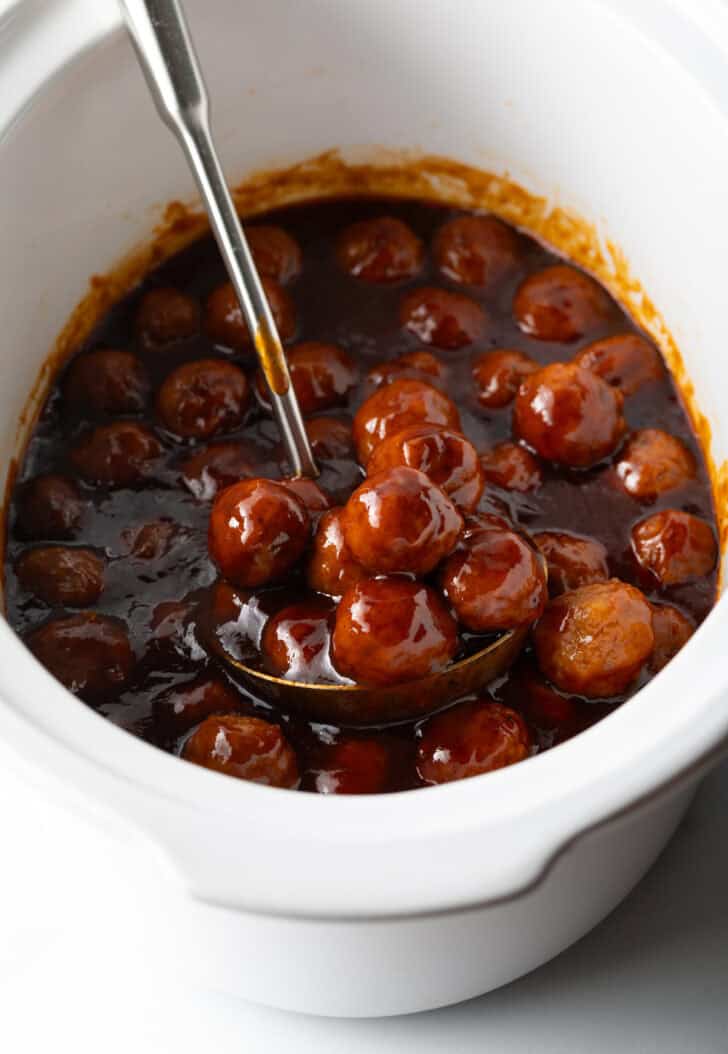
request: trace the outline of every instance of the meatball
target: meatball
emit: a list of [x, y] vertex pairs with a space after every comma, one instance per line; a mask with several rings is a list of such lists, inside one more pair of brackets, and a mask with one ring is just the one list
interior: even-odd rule
[[417, 770], [424, 783], [434, 785], [476, 776], [522, 761], [529, 756], [531, 743], [527, 727], [522, 717], [515, 711], [498, 703], [486, 700], [478, 700], [459, 704], [431, 717], [421, 728], [417, 751]]
[[594, 342], [581, 351], [574, 360], [581, 366], [590, 370], [612, 385], [620, 389], [625, 397], [631, 396], [646, 383], [662, 379], [665, 373], [663, 361], [657, 349], [645, 339], [635, 334], [623, 333]]
[[454, 548], [463, 525], [462, 517], [440, 488], [434, 485], [424, 473], [408, 467], [394, 467], [369, 477], [352, 495], [343, 510], [341, 523], [346, 543], [355, 560], [372, 574], [385, 574], [393, 572], [409, 572], [421, 575], [427, 574]]
[[200, 603], [198, 617], [199, 634], [209, 652], [225, 661], [241, 662], [247, 665], [259, 666], [260, 661], [259, 642], [269, 613], [261, 606], [261, 597], [253, 593], [235, 589], [223, 580], [218, 580], [209, 587]]
[[71, 616], [54, 619], [35, 629], [25, 639], [27, 646], [39, 661], [71, 692], [89, 701], [102, 701], [120, 691], [128, 681], [133, 670], [135, 660], [125, 625], [120, 619], [94, 613], [79, 613]]
[[242, 779], [265, 785], [293, 789], [297, 787], [299, 779], [296, 755], [278, 725], [250, 716], [224, 715], [207, 717], [186, 741], [182, 753], [185, 759], [206, 768]]
[[[351, 388], [357, 383], [358, 373], [355, 363], [344, 351], [335, 345], [311, 341], [298, 344], [286, 353], [292, 383], [302, 414], [310, 414], [342, 404]], [[264, 376], [259, 372], [256, 378], [256, 390], [259, 400], [265, 408], [270, 409], [270, 395]]]
[[693, 455], [680, 440], [661, 430], [655, 429], [646, 429], [634, 433], [627, 442], [616, 465], [616, 475], [623, 489], [635, 499], [650, 502], [665, 493], [683, 486], [696, 476], [696, 464]]
[[180, 666], [183, 672], [188, 672], [190, 662], [200, 665], [206, 662], [208, 657], [207, 649], [203, 648], [198, 637], [199, 600], [194, 593], [179, 600], [163, 601], [155, 606], [150, 616], [150, 646], [155, 650], [163, 653], [165, 665]]
[[136, 317], [136, 329], [141, 342], [147, 349], [155, 349], [186, 340], [198, 334], [200, 325], [200, 309], [196, 300], [176, 289], [164, 287], [151, 290], [143, 296]]
[[328, 496], [314, 480], [304, 477], [290, 477], [279, 481], [295, 494], [303, 503], [312, 517], [331, 508], [332, 502]]
[[529, 356], [523, 352], [511, 349], [498, 349], [480, 354], [473, 361], [472, 375], [477, 391], [477, 398], [480, 406], [486, 409], [502, 408], [510, 404], [515, 397], [524, 378], [538, 369], [538, 364]]
[[310, 588], [317, 592], [334, 596], [340, 596], [351, 586], [365, 578], [367, 574], [361, 565], [357, 563], [345, 541], [341, 522], [342, 510], [337, 508], [325, 513], [320, 520], [314, 539], [312, 552], [307, 569], [307, 578]]
[[165, 426], [176, 435], [184, 438], [207, 439], [215, 435], [236, 429], [242, 422], [249, 395], [249, 386], [245, 374], [232, 363], [211, 359], [203, 359], [183, 364], [167, 376], [160, 389], [157, 398], [158, 413]]
[[333, 603], [323, 598], [309, 598], [289, 605], [267, 620], [261, 640], [261, 652], [268, 672], [289, 680], [305, 683], [315, 683], [333, 678], [329, 657], [334, 608]]
[[167, 519], [161, 519], [148, 522], [140, 526], [126, 527], [122, 533], [121, 538], [123, 549], [134, 558], [141, 560], [158, 561], [164, 558], [173, 546], [180, 529], [174, 521]]
[[55, 545], [35, 548], [25, 551], [18, 560], [15, 570], [22, 587], [51, 606], [88, 607], [98, 600], [104, 588], [104, 562], [93, 550], [86, 548], [73, 548]]
[[476, 532], [467, 539], [463, 547], [450, 556], [443, 568], [441, 577], [442, 587], [460, 622], [475, 633], [511, 629], [529, 624], [541, 615], [547, 600], [546, 574], [540, 556], [523, 537], [512, 530], [493, 525]]
[[513, 303], [513, 312], [517, 323], [523, 332], [536, 339], [553, 342], [568, 343], [575, 341], [601, 326], [609, 317], [611, 306], [609, 298], [603, 289], [589, 276], [569, 266], [561, 264], [549, 267], [530, 276], [523, 281], [516, 292]]
[[437, 233], [433, 250], [435, 263], [441, 273], [451, 280], [465, 284], [483, 286], [493, 286], [510, 272], [518, 260], [518, 240], [514, 231], [493, 216], [460, 216], [444, 224]]
[[474, 300], [462, 294], [436, 287], [423, 287], [406, 295], [400, 304], [400, 321], [402, 326], [425, 343], [443, 350], [456, 350], [471, 344], [480, 339], [484, 333], [487, 319], [483, 308]]
[[367, 475], [373, 475], [390, 468], [403, 466], [423, 471], [433, 483], [440, 487], [461, 512], [470, 512], [475, 508], [483, 491], [484, 481], [483, 474], [475, 448], [461, 433], [432, 425], [413, 425], [398, 432], [382, 441], [375, 449], [367, 465]]
[[81, 437], [71, 452], [71, 460], [75, 468], [87, 481], [113, 487], [128, 487], [139, 483], [149, 476], [162, 453], [161, 443], [151, 429], [142, 424], [121, 421], [98, 427]]
[[694, 622], [674, 606], [667, 604], [652, 604], [652, 623], [655, 640], [655, 645], [649, 664], [649, 668], [652, 673], [658, 673], [680, 651], [692, 635], [695, 629]]
[[337, 246], [337, 258], [342, 269], [352, 276], [371, 283], [384, 284], [411, 279], [421, 270], [424, 257], [422, 242], [406, 224], [396, 218], [383, 217], [354, 223], [340, 234]]
[[75, 480], [60, 475], [48, 474], [35, 477], [20, 486], [16, 502], [16, 516], [15, 529], [17, 534], [28, 539], [46, 539], [63, 540], [72, 538], [76, 533], [83, 516], [85, 505]]
[[513, 524], [506, 514], [507, 510], [503, 509], [503, 513], [478, 510], [465, 518], [465, 522], [461, 535], [461, 541], [466, 541], [482, 530], [493, 528], [510, 530], [514, 529]]
[[547, 561], [549, 591], [552, 597], [594, 583], [607, 580], [609, 576], [606, 547], [597, 539], [581, 537], [564, 532], [544, 531], [534, 535], [533, 540]]
[[506, 690], [506, 702], [512, 699], [532, 727], [549, 734], [550, 745], [568, 738], [580, 729], [580, 707], [594, 704], [583, 704], [573, 697], [567, 696], [559, 692], [548, 683], [532, 661], [520, 659], [511, 672]]
[[413, 379], [399, 379], [391, 382], [373, 393], [360, 407], [354, 419], [353, 435], [359, 461], [365, 466], [375, 446], [384, 439], [411, 425], [418, 424], [442, 425], [460, 432], [460, 420], [458, 411], [452, 400], [428, 383]]
[[651, 606], [639, 590], [619, 580], [614, 579], [585, 586], [563, 594], [552, 601], [546, 609], [534, 632], [534, 642], [539, 665], [544, 674], [558, 689], [591, 698], [605, 698], [619, 695], [627, 689], [651, 655], [654, 645]]
[[94, 415], [136, 413], [144, 409], [149, 396], [150, 384], [145, 368], [139, 359], [130, 352], [110, 349], [100, 350], [77, 357], [71, 364], [65, 380], [64, 391], [67, 404], [75, 410], [89, 412]]
[[154, 704], [154, 717], [156, 723], [165, 734], [182, 735], [212, 715], [225, 715], [239, 712], [241, 699], [237, 691], [220, 678], [204, 674], [189, 682], [174, 686], [156, 698]]
[[300, 274], [302, 263], [302, 254], [298, 243], [282, 228], [270, 225], [246, 227], [246, 238], [259, 275], [273, 280], [284, 285], [296, 278]]
[[180, 466], [181, 480], [197, 500], [211, 500], [219, 490], [234, 483], [257, 474], [260, 456], [251, 444], [241, 441], [229, 441], [210, 445], [187, 458]]
[[632, 549], [640, 566], [656, 578], [662, 587], [678, 585], [709, 574], [715, 567], [718, 554], [715, 536], [711, 525], [703, 519], [677, 509], [668, 509], [656, 513], [642, 520], [633, 527], [631, 534]]
[[[208, 334], [215, 343], [237, 352], [253, 351], [253, 344], [235, 292], [231, 283], [225, 283], [213, 291], [207, 299], [205, 314], [205, 327]], [[294, 337], [297, 325], [295, 307], [288, 293], [274, 280], [263, 276], [261, 280], [281, 341], [289, 341]]]
[[612, 454], [618, 446], [626, 427], [622, 412], [622, 395], [595, 374], [575, 364], [556, 363], [538, 370], [523, 381], [515, 401], [513, 425], [515, 433], [546, 460], [577, 468], [588, 468]]
[[367, 382], [372, 387], [377, 387], [399, 377], [413, 377], [428, 380], [432, 383], [445, 380], [447, 375], [447, 367], [432, 353], [425, 350], [404, 353], [391, 362], [380, 363], [370, 369], [367, 375]]
[[344, 738], [333, 744], [323, 747], [317, 754], [314, 770], [314, 790], [323, 794], [364, 794], [381, 793], [389, 790], [392, 782], [393, 759], [390, 744], [379, 737], [367, 739]]
[[213, 503], [209, 524], [208, 545], [211, 558], [233, 584], [245, 587], [255, 587], [280, 577], [292, 568], [304, 552], [310, 536], [310, 519], [304, 503], [285, 485], [266, 479], [251, 479], [234, 484], [221, 492]]
[[542, 482], [542, 471], [537, 459], [527, 450], [518, 443], [503, 442], [496, 445], [490, 450], [481, 455], [480, 460], [481, 470], [486, 481], [504, 489], [524, 493], [538, 488]]
[[388, 578], [366, 579], [353, 585], [344, 593], [337, 610], [332, 641], [332, 653], [335, 666], [340, 673], [358, 683], [381, 686], [416, 680], [434, 673], [445, 667], [458, 650], [457, 626], [438, 594], [427, 585], [394, 575]]
[[335, 460], [346, 459], [354, 455], [354, 442], [351, 424], [336, 418], [328, 417], [317, 417], [305, 422], [306, 431], [312, 451], [315, 457], [322, 460]]

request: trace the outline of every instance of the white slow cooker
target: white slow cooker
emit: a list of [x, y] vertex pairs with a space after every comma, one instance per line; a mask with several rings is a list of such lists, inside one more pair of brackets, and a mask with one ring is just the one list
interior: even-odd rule
[[[621, 710], [557, 749], [497, 773], [415, 793], [352, 798], [296, 794], [237, 781], [180, 761], [126, 734], [74, 699], [32, 657], [5, 623], [0, 621], [0, 743], [19, 768], [57, 799], [93, 814], [135, 862], [137, 909], [149, 957], [202, 983], [276, 1006], [322, 1014], [381, 1015], [420, 1010], [461, 1000], [502, 984], [556, 955], [611, 910], [650, 866], [680, 820], [700, 777], [725, 747], [728, 734], [728, 601], [725, 597], [677, 658]], [[213, 121], [226, 170], [234, 182], [256, 169], [297, 161], [333, 147], [362, 156], [375, 148], [416, 149], [510, 176], [531, 190], [592, 220], [605, 241], [619, 246], [676, 340], [712, 431], [711, 454], [718, 466], [728, 457], [728, 381], [726, 375], [726, 246], [728, 242], [728, 11], [716, 0], [274, 0], [186, 0], [214, 102]], [[2, 378], [0, 389], [0, 465], [5, 476], [18, 449], [18, 420], [55, 338], [89, 282], [149, 235], [167, 201], [195, 196], [177, 147], [156, 117], [112, 0], [27, 0], [11, 6], [0, 24], [0, 299]]]

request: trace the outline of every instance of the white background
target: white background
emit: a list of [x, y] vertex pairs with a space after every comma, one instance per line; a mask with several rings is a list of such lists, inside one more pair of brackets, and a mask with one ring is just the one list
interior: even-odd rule
[[[351, 1054], [402, 1051], [514, 1054], [616, 1054], [715, 1054], [728, 1053], [728, 762], [708, 778], [678, 834], [650, 874], [619, 909], [590, 935], [550, 964], [504, 989], [458, 1007], [412, 1017], [371, 1021], [324, 1020], [292, 1015], [247, 1005], [213, 993], [190, 991], [171, 979], [152, 975], [145, 965], [143, 944], [126, 946], [114, 938], [127, 905], [112, 851], [104, 838], [17, 780], [0, 752], [0, 814], [3, 824], [0, 858], [0, 1049], [11, 1054], [74, 1050], [75, 1054], [197, 1054], [201, 1051], [283, 1054]], [[0, 14], [9, 1], [0, 0]]]

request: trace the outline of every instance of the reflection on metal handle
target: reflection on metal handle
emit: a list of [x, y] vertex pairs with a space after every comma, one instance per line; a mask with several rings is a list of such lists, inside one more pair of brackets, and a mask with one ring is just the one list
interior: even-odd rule
[[294, 474], [315, 477], [318, 473], [293, 388], [279, 335], [221, 169], [210, 133], [207, 91], [179, 0], [120, 0], [128, 28], [153, 98], [161, 117], [179, 139], [194, 175], [209, 216], [210, 222], [271, 392], [272, 405]]

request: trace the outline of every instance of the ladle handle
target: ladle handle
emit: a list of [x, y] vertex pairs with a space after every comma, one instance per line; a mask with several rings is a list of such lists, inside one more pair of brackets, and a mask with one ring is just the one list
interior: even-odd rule
[[187, 23], [179, 0], [121, 0], [121, 6], [141, 65], [157, 108], [163, 120], [178, 138], [195, 177], [229, 276], [235, 291], [271, 393], [272, 405], [294, 474], [315, 477], [318, 473], [290, 377], [282, 344], [221, 168], [210, 132], [208, 95]]

